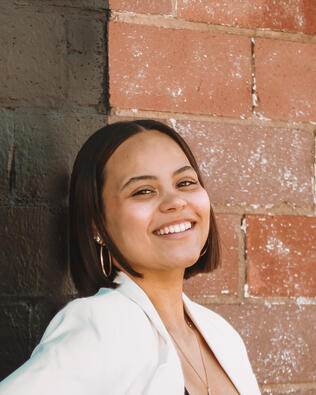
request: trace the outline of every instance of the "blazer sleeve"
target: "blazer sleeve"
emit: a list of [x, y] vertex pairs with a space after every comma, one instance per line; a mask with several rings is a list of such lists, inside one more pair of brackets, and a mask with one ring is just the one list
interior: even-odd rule
[[89, 307], [84, 300], [76, 300], [71, 302], [53, 318], [44, 334], [40, 343], [34, 350], [30, 359], [3, 381], [0, 384], [0, 395], [58, 395], [81, 394], [86, 393], [83, 389], [83, 384], [85, 381], [94, 382], [97, 376], [100, 372], [100, 367], [97, 362], [98, 358], [97, 354], [100, 350], [98, 338], [99, 336], [97, 328], [93, 324]]

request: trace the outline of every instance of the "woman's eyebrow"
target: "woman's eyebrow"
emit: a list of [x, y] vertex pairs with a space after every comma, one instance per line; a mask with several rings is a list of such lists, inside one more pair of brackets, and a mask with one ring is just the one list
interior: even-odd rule
[[[121, 191], [125, 188], [131, 184], [140, 180], [157, 180], [157, 177], [152, 175], [139, 175], [141, 176], [137, 176], [129, 178], [127, 182], [121, 187]], [[190, 170], [194, 170], [191, 166], [187, 165], [180, 168], [173, 172], [173, 176], [177, 175], [185, 171]]]
[[121, 187], [121, 191], [125, 188], [132, 183], [136, 182], [136, 181], [149, 179], [152, 180], [156, 180], [157, 178], [157, 177], [149, 175], [143, 175], [139, 176], [132, 177]]

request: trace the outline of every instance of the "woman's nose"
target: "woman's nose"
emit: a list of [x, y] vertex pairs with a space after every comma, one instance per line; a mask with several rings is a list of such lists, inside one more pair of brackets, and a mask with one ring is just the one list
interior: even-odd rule
[[180, 196], [176, 193], [169, 193], [164, 196], [160, 204], [160, 209], [162, 212], [177, 211], [183, 209], [187, 204], [186, 200]]

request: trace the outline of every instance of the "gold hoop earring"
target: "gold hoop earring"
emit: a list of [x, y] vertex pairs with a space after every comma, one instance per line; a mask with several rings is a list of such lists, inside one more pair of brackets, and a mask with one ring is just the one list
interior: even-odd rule
[[109, 271], [110, 272], [106, 273], [104, 262], [103, 255], [103, 249], [104, 245], [101, 244], [100, 251], [100, 256], [101, 266], [103, 273], [105, 277], [105, 278], [109, 278], [112, 272], [112, 257], [110, 252], [108, 248], [107, 251], [108, 249], [109, 266]]
[[208, 238], [206, 243], [206, 247], [203, 249], [202, 250], [200, 254], [200, 257], [204, 256], [207, 251], [207, 250], [209, 246], [209, 238]]

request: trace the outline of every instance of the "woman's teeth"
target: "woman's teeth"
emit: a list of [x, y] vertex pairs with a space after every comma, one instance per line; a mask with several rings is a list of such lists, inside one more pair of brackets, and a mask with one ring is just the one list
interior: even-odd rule
[[158, 235], [162, 235], [172, 233], [177, 233], [185, 231], [188, 229], [190, 229], [192, 227], [192, 223], [190, 222], [184, 222], [179, 224], [168, 226], [170, 227], [165, 227], [155, 232]]

